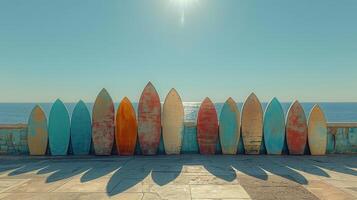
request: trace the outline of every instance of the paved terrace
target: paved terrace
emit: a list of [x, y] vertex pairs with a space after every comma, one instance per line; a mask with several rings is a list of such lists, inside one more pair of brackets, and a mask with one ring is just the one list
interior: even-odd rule
[[247, 156], [243, 155], [233, 156], [225, 156], [181, 155], [179, 156], [161, 156], [145, 157], [141, 156], [129, 157], [97, 157], [93, 156], [83, 157], [68, 156], [64, 157], [0, 157], [0, 199], [93, 199], [97, 200], [104, 199], [230, 199], [357, 199], [357, 155], [336, 155], [320, 157], [306, 156]]

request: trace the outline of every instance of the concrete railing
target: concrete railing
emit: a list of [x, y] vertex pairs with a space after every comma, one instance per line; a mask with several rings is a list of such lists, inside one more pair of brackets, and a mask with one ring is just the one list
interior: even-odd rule
[[[328, 138], [327, 153], [357, 153], [357, 123], [339, 123], [331, 122], [327, 124], [328, 128]], [[27, 124], [0, 124], [0, 154], [28, 154], [27, 137]], [[198, 146], [196, 136], [197, 135], [195, 122], [184, 122], [185, 129], [183, 139], [182, 153], [198, 153]]]
[[27, 154], [28, 152], [27, 137], [27, 125], [25, 124], [4, 124], [0, 125], [0, 154], [4, 155], [13, 154]]
[[357, 123], [333, 122], [331, 122], [327, 124], [328, 128], [328, 143], [327, 152], [330, 153], [357, 153]]

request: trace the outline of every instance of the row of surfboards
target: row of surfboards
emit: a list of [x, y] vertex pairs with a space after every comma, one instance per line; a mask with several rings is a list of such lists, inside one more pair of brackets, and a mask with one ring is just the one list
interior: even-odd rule
[[[149, 82], [142, 92], [138, 106], [138, 118], [131, 102], [126, 97], [121, 101], [115, 116], [114, 104], [108, 92], [104, 89], [98, 95], [92, 111], [92, 119], [84, 101], [79, 101], [75, 107], [70, 120], [68, 112], [62, 101], [56, 100], [51, 109], [48, 124], [45, 112], [37, 105], [31, 112], [28, 123], [28, 143], [30, 155], [45, 155], [48, 148], [51, 155], [67, 155], [70, 145], [74, 155], [82, 155], [89, 154], [92, 145], [96, 155], [110, 155], [115, 144], [119, 155], [134, 155], [137, 139], [143, 155], [153, 155], [157, 153], [162, 133], [165, 154], [180, 154], [184, 129], [184, 110], [181, 98], [175, 89], [171, 89], [164, 102], [162, 110], [159, 96], [153, 85]], [[219, 140], [223, 154], [237, 154], [239, 139], [243, 140], [245, 154], [259, 154], [263, 142], [268, 154], [281, 154], [286, 145], [290, 154], [298, 155], [304, 153], [308, 147], [312, 155], [322, 155], [326, 153], [327, 139], [327, 131], [326, 120], [323, 112], [318, 105], [314, 105], [308, 120], [302, 107], [297, 100], [290, 106], [286, 119], [281, 105], [276, 98], [271, 101], [264, 112], [256, 95], [253, 93], [246, 99], [241, 114], [235, 101], [230, 97], [223, 105], [219, 120], [214, 105], [209, 98], [205, 98], [199, 109], [197, 120], [197, 141], [200, 154], [215, 154], [217, 141]]]

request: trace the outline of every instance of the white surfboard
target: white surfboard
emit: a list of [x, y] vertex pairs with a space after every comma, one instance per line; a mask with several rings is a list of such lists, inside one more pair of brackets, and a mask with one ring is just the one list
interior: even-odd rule
[[184, 127], [184, 110], [181, 98], [175, 89], [171, 89], [167, 95], [163, 106], [162, 121], [162, 131], [165, 150], [166, 154], [180, 154], [182, 144], [182, 140]]

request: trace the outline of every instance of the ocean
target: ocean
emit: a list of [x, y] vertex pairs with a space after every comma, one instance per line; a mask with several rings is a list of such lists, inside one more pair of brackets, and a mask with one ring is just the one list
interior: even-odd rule
[[[0, 103], [0, 124], [8, 124], [27, 123], [28, 118], [30, 113], [32, 109], [37, 103]], [[357, 103], [325, 103], [318, 103], [324, 111], [328, 122], [357, 122]], [[184, 102], [185, 120], [187, 122], [192, 122], [196, 121], [197, 113], [201, 102]], [[43, 109], [48, 118], [52, 104], [53, 103], [38, 103]], [[307, 116], [308, 116], [311, 109], [315, 103], [302, 103], [302, 105]], [[75, 103], [65, 103], [65, 104], [70, 114], [70, 116], [75, 106]], [[218, 117], [223, 106], [223, 103], [215, 103]], [[291, 103], [282, 103], [282, 106], [286, 114], [289, 107]], [[91, 113], [93, 103], [87, 103], [87, 106]], [[237, 103], [238, 107], [241, 111], [243, 103]], [[262, 103], [264, 111], [268, 103]], [[137, 103], [133, 103], [134, 108], [137, 109]], [[115, 104], [115, 110], [118, 106], [118, 103]]]

